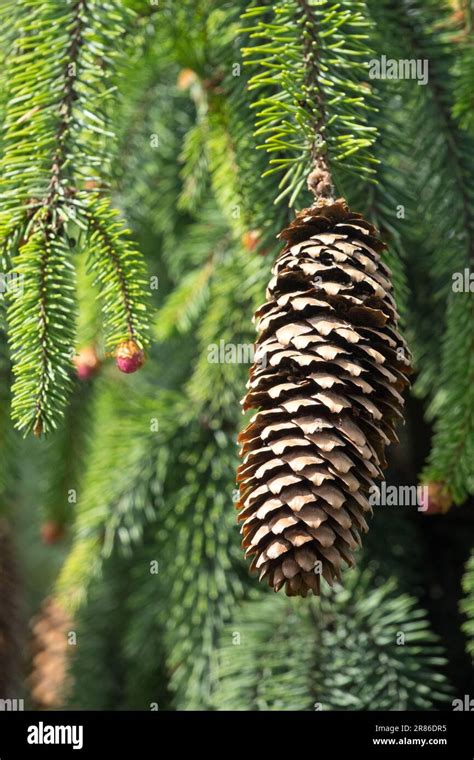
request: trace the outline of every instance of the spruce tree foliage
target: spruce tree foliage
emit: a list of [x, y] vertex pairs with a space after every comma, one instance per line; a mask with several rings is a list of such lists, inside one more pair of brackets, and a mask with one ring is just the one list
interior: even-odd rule
[[465, 597], [462, 602], [461, 608], [467, 618], [463, 627], [467, 642], [467, 648], [472, 658], [474, 655], [474, 553], [472, 553], [466, 565], [466, 569], [463, 581], [463, 588], [465, 593]]
[[278, 188], [282, 191], [276, 200], [289, 195], [288, 205], [293, 206], [306, 185], [315, 157], [327, 155], [335, 170], [339, 165], [365, 178], [373, 172], [374, 158], [370, 150], [375, 140], [376, 128], [368, 123], [364, 111], [373, 108], [363, 78], [365, 74], [370, 24], [364, 3], [337, 3], [330, 0], [316, 4], [295, 0], [283, 0], [270, 5], [250, 6], [242, 18], [253, 25], [245, 29], [249, 42], [242, 50], [245, 61], [259, 68], [251, 78], [247, 88], [257, 93], [252, 106], [256, 111], [256, 133], [270, 157], [268, 175], [284, 171]]
[[446, 700], [445, 680], [439, 670], [445, 660], [423, 612], [409, 595], [399, 593], [393, 580], [375, 588], [369, 573], [354, 571], [345, 589], [338, 588], [321, 599], [302, 606], [287, 600], [266, 598], [245, 604], [224, 631], [219, 659], [219, 685], [215, 695], [216, 709], [288, 710], [375, 709], [428, 709], [436, 700]]
[[130, 24], [129, 13], [121, 3], [79, 0], [65, 4], [54, 0], [22, 0], [18, 3], [3, 3], [2, 20], [14, 19], [11, 47], [6, 58], [5, 90], [6, 96], [0, 165], [1, 182], [0, 237], [3, 273], [15, 272], [21, 282], [7, 294], [8, 328], [14, 375], [12, 415], [17, 428], [26, 434], [32, 430], [38, 436], [56, 427], [71, 387], [70, 367], [75, 345], [75, 258], [87, 255], [102, 302], [106, 349], [113, 351], [121, 341], [133, 340], [142, 347], [146, 342], [146, 287], [144, 264], [116, 211], [104, 193], [108, 186], [110, 170], [110, 104], [113, 97], [118, 44]]
[[[135, 582], [134, 574], [136, 570], [128, 558], [114, 555], [105, 568], [102, 582], [93, 588], [87, 607], [82, 608], [77, 617], [77, 648], [71, 662], [73, 685], [68, 704], [73, 709], [84, 709], [84, 696], [87, 695], [87, 709], [161, 709], [170, 704], [164, 663], [158, 654], [162, 649], [162, 637], [158, 628], [153, 624], [154, 608], [149, 599], [124, 599], [123, 589], [132, 585], [140, 591]], [[146, 609], [140, 605], [146, 601]]]
[[[456, 333], [459, 350], [467, 356], [469, 349], [469, 336], [453, 322], [453, 310], [448, 314], [448, 304], [454, 289], [453, 276], [468, 267], [473, 256], [472, 174], [472, 136], [460, 124], [459, 115], [466, 100], [462, 93], [461, 72], [466, 66], [461, 63], [472, 37], [467, 28], [468, 20], [462, 13], [454, 14], [448, 3], [407, 1], [401, 4], [388, 1], [368, 4], [376, 21], [384, 50], [391, 50], [394, 58], [428, 61], [427, 85], [414, 87], [407, 96], [410, 116], [403, 126], [398, 122], [404, 152], [403, 172], [399, 172], [399, 188], [408, 181], [415, 203], [405, 210], [406, 218], [414, 220], [422, 207], [423, 219], [405, 236], [409, 255], [406, 266], [408, 276], [418, 284], [410, 290], [408, 315], [413, 326], [409, 334], [419, 372], [414, 390], [422, 396], [436, 398], [431, 414], [436, 420], [436, 399], [444, 396], [441, 367], [446, 361], [439, 350], [440, 343], [449, 344], [443, 336]], [[406, 158], [414, 146], [419, 160], [407, 163]], [[437, 458], [444, 458], [443, 449], [434, 442]], [[469, 417], [469, 403], [466, 399], [465, 414]], [[435, 326], [430, 317], [434, 312], [437, 316]], [[397, 82], [399, 92], [403, 83]], [[394, 34], [400, 27], [403, 33]]]
[[441, 383], [441, 390], [435, 398], [429, 410], [435, 421], [432, 448], [423, 476], [428, 481], [447, 483], [456, 503], [462, 504], [474, 489], [474, 386], [472, 380], [474, 376], [474, 303], [472, 293], [453, 293], [448, 306], [447, 319], [447, 329], [442, 350]]
[[[159, 3], [24, 0], [6, 5], [16, 23], [7, 27], [1, 46], [9, 77], [0, 97], [3, 119], [0, 233], [4, 244], [5, 269], [25, 272], [23, 293], [7, 302], [14, 374], [13, 416], [20, 431], [60, 428], [40, 451], [16, 440], [15, 445], [38, 460], [45, 475], [39, 496], [43, 514], [71, 527], [54, 591], [77, 619], [79, 644], [71, 664], [74, 681], [70, 707], [108, 709], [303, 709], [428, 709], [449, 704], [443, 655], [418, 598], [434, 585], [423, 561], [425, 515], [376, 514], [358, 571], [320, 601], [291, 601], [258, 592], [242, 561], [233, 507], [240, 407], [248, 370], [248, 348], [255, 338], [250, 316], [262, 299], [276, 250], [275, 236], [311, 198], [306, 182], [317, 155], [331, 168], [336, 191], [379, 227], [389, 246], [385, 261], [392, 268], [398, 307], [417, 362], [415, 389], [435, 430], [423, 479], [443, 482], [460, 505], [473, 493], [472, 460], [472, 294], [452, 290], [452, 275], [468, 266], [472, 232], [472, 164], [471, 41], [468, 20], [440, 0], [305, 2], [298, 0]], [[123, 378], [107, 365], [85, 384], [71, 378], [71, 346], [101, 345], [105, 331], [107, 352], [131, 335], [146, 346], [145, 275], [139, 249], [145, 253], [156, 311], [148, 364], [139, 377]], [[382, 57], [429, 59], [429, 83], [369, 78], [368, 61]], [[7, 424], [1, 429], [0, 485], [11, 492], [12, 455]], [[10, 358], [2, 348], [0, 414], [7, 419], [12, 382]], [[78, 21], [82, 30], [74, 79], [65, 69]], [[57, 141], [65, 85], [75, 90], [61, 140]], [[50, 199], [52, 158], [59, 145], [63, 157]], [[471, 576], [466, 573], [464, 611], [471, 617]], [[77, 503], [67, 501], [68, 490], [77, 489]], [[233, 360], [228, 348], [240, 351], [241, 361]], [[69, 393], [74, 399], [63, 417]]]

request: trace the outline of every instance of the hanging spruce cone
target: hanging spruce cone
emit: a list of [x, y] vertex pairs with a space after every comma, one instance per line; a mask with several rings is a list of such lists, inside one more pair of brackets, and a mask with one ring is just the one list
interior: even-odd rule
[[381, 242], [374, 227], [340, 201], [323, 201], [299, 213], [291, 225], [278, 236], [287, 241], [274, 266], [266, 303], [255, 313], [259, 335], [243, 409], [259, 409], [239, 438], [243, 462], [239, 468], [240, 498], [238, 505], [246, 556], [253, 556], [251, 570], [257, 570], [277, 592], [285, 584], [286, 594], [306, 596], [309, 590], [319, 595], [321, 574], [330, 585], [339, 578], [342, 565], [354, 565], [353, 551], [360, 545], [360, 532], [367, 532], [366, 516], [372, 512], [369, 500], [370, 490], [386, 465], [384, 451], [387, 444], [398, 439], [394, 429], [403, 407], [402, 391], [408, 383], [409, 353], [396, 328], [398, 316], [391, 292], [390, 272], [378, 255], [385, 245]]
[[68, 634], [71, 629], [72, 622], [67, 613], [57, 602], [54, 598], [47, 598], [43, 604], [40, 612], [32, 621], [32, 672], [29, 679], [31, 697], [36, 709], [62, 709], [70, 689], [69, 658], [71, 647], [68, 642]]
[[18, 698], [18, 684], [21, 667], [20, 659], [21, 645], [21, 630], [18, 595], [18, 579], [9, 526], [3, 518], [0, 522], [0, 699]]

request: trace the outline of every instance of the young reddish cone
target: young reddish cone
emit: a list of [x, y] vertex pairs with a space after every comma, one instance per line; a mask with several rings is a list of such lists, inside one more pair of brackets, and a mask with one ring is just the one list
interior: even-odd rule
[[76, 373], [79, 379], [84, 381], [89, 379], [96, 374], [100, 367], [101, 362], [94, 347], [92, 346], [86, 346], [80, 350], [78, 354], [74, 357], [73, 361], [76, 368]]
[[41, 537], [44, 544], [51, 545], [55, 544], [63, 538], [65, 534], [64, 527], [55, 521], [53, 520], [48, 520], [42, 524], [41, 529]]
[[194, 84], [198, 81], [197, 75], [192, 69], [188, 68], [183, 68], [180, 72], [178, 76], [177, 82], [177, 86], [179, 90], [186, 90], [190, 88]]
[[139, 348], [139, 347], [134, 340], [128, 340], [119, 345], [116, 350], [116, 364], [120, 371], [128, 374], [136, 371], [142, 367], [145, 361], [145, 355], [143, 350]]
[[443, 482], [432, 482], [423, 484], [424, 485], [422, 500], [422, 508], [419, 510], [426, 514], [444, 514], [452, 507], [452, 495]]
[[255, 250], [260, 240], [261, 236], [260, 230], [255, 229], [247, 231], [242, 235], [241, 240], [243, 246], [247, 251], [251, 252]]

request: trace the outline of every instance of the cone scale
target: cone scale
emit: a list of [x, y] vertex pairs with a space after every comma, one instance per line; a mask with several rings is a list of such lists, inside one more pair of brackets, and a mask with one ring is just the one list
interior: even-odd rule
[[330, 585], [341, 578], [341, 568], [354, 565], [354, 552], [359, 546], [372, 511], [369, 501], [370, 491], [386, 466], [385, 447], [398, 439], [395, 430], [403, 405], [402, 393], [408, 383], [410, 356], [405, 343], [397, 331], [398, 315], [391, 291], [390, 272], [379, 256], [385, 246], [374, 227], [359, 214], [350, 211], [344, 201], [322, 201], [300, 212], [290, 226], [278, 236], [286, 242], [274, 265], [264, 304], [255, 314], [258, 338], [243, 408], [258, 410], [239, 436], [242, 460], [238, 473], [240, 496], [237, 506], [246, 556], [252, 558], [251, 568], [276, 591], [284, 587], [288, 595], [320, 594], [321, 576]]

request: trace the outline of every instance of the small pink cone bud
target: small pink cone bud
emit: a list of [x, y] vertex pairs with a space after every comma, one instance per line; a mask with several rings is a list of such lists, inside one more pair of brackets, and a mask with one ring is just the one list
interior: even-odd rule
[[120, 371], [128, 374], [136, 371], [142, 367], [145, 361], [145, 355], [143, 350], [139, 348], [139, 347], [134, 340], [129, 340], [122, 343], [117, 347], [115, 356], [117, 366]]
[[242, 234], [241, 241], [243, 246], [247, 251], [251, 252], [255, 250], [260, 240], [261, 236], [261, 231], [257, 229], [253, 229], [247, 231]]
[[55, 544], [63, 538], [65, 534], [64, 527], [55, 521], [49, 520], [44, 523], [41, 527], [41, 537], [44, 544], [51, 545]]
[[101, 362], [97, 355], [95, 348], [90, 346], [88, 346], [81, 349], [78, 354], [73, 360], [76, 368], [76, 373], [79, 379], [84, 381], [90, 379], [97, 372], [100, 367]]
[[423, 488], [422, 503], [420, 511], [426, 514], [443, 514], [447, 512], [452, 505], [452, 496], [444, 483], [438, 482], [432, 482], [428, 483], [425, 483]]
[[180, 72], [178, 76], [177, 82], [177, 86], [179, 90], [186, 90], [190, 88], [194, 83], [198, 81], [197, 75], [192, 69], [188, 68], [183, 68]]

